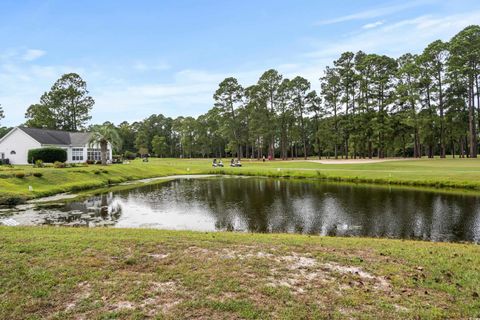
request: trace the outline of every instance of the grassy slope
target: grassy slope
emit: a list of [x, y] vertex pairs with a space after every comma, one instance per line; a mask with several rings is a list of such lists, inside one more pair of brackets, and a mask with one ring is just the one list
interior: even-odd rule
[[[179, 174], [212, 173], [277, 176], [304, 177], [360, 182], [410, 185], [447, 188], [451, 187], [467, 189], [480, 190], [480, 159], [447, 159], [396, 161], [367, 164], [324, 164], [296, 161], [276, 161], [263, 163], [254, 161], [244, 161], [244, 167], [236, 168], [212, 169], [208, 160], [151, 159], [150, 163], [143, 163], [137, 160], [127, 165], [112, 165], [105, 168], [94, 166], [63, 169], [47, 168], [36, 169], [28, 166], [0, 167], [0, 203], [12, 197], [33, 198], [68, 191], [74, 191], [105, 186], [106, 184], [151, 177]], [[15, 173], [26, 173], [26, 177], [22, 179], [14, 177]], [[39, 178], [32, 176], [32, 172], [40, 172], [44, 175]], [[33, 186], [33, 192], [27, 190], [29, 186]]]
[[370, 239], [317, 237], [297, 235], [218, 233], [204, 233], [126, 229], [18, 228], [0, 227], [0, 319], [140, 319], [148, 316], [171, 319], [195, 318], [212, 319], [246, 319], [357, 318], [361, 319], [456, 318], [480, 317], [480, 247], [473, 245]]

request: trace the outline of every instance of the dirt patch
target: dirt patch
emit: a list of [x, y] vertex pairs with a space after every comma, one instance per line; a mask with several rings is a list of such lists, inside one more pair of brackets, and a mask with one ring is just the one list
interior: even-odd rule
[[135, 309], [135, 308], [134, 304], [128, 301], [121, 301], [110, 305], [108, 309], [114, 311], [128, 310]]
[[172, 281], [168, 281], [166, 282], [152, 282], [150, 288], [151, 296], [146, 298], [140, 302], [136, 304], [136, 307], [142, 310], [149, 316], [153, 316], [159, 313], [168, 313], [170, 310], [183, 301], [183, 298], [178, 295], [179, 292], [183, 292], [184, 290], [182, 286], [176, 282]]
[[161, 260], [167, 258], [170, 254], [168, 253], [164, 253], [166, 254], [148, 254], [148, 256], [156, 260]]
[[384, 277], [375, 275], [356, 266], [347, 266], [332, 262], [324, 263], [319, 263], [316, 258], [308, 254], [301, 254], [294, 252], [290, 252], [287, 254], [281, 254], [272, 249], [271, 252], [254, 250], [256, 248], [224, 248], [217, 251], [209, 249], [197, 247], [188, 247], [188, 252], [203, 256], [204, 259], [237, 259], [241, 261], [247, 261], [251, 259], [260, 259], [268, 261], [270, 276], [267, 277], [267, 285], [277, 287], [281, 286], [289, 288], [294, 294], [301, 294], [306, 292], [309, 288], [321, 286], [336, 287], [338, 292], [351, 288], [353, 286], [360, 286], [368, 288], [375, 291], [390, 291], [392, 286], [388, 280]]
[[372, 282], [375, 289], [384, 290], [391, 290], [391, 285], [385, 278], [378, 276], [373, 275], [365, 271], [358, 267], [347, 266], [343, 266], [338, 264], [332, 263], [325, 263], [321, 264], [321, 268], [329, 272], [337, 272], [341, 274], [348, 274], [355, 275], [363, 281], [367, 281]]
[[171, 292], [175, 291], [179, 289], [179, 285], [175, 282], [173, 281], [170, 281], [166, 282], [152, 282], [151, 290], [155, 292]]
[[70, 301], [67, 302], [64, 309], [67, 312], [71, 310], [76, 308], [77, 306], [81, 301], [90, 297], [92, 293], [92, 289], [90, 283], [86, 282], [82, 282], [77, 285], [77, 289], [75, 294]]
[[[150, 317], [163, 313], [167, 313], [173, 308], [185, 300], [180, 294], [186, 290], [178, 283], [174, 281], [169, 281], [165, 282], [150, 282], [148, 289], [145, 291], [148, 293], [146, 297], [139, 301], [133, 301], [125, 299], [124, 293], [116, 293], [112, 296], [103, 295], [98, 301], [104, 305], [100, 308], [106, 311], [116, 312], [128, 310], [136, 310], [141, 311]], [[86, 282], [81, 282], [77, 288], [77, 292], [71, 300], [65, 305], [64, 312], [75, 312], [82, 300], [90, 298], [94, 290], [90, 284]], [[113, 281], [106, 281], [101, 284], [110, 286], [115, 282]], [[88, 315], [85, 314], [78, 319], [89, 319]], [[99, 292], [102, 288], [97, 288]]]

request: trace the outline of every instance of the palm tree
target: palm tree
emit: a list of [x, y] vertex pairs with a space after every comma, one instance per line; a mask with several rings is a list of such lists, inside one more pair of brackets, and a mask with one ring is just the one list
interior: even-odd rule
[[95, 144], [100, 145], [101, 153], [101, 159], [102, 165], [107, 165], [107, 153], [108, 143], [110, 143], [112, 148], [118, 149], [121, 148], [122, 142], [121, 138], [113, 124], [105, 124], [103, 125], [93, 125], [91, 132], [92, 134], [89, 141], [89, 145]]

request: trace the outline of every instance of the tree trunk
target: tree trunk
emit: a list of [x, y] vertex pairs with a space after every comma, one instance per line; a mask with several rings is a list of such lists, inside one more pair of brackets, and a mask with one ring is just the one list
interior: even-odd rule
[[455, 140], [451, 139], [452, 157], [455, 158], [455, 146], [454, 141]]
[[348, 136], [345, 140], [345, 159], [348, 159], [349, 155], [348, 154]]
[[102, 141], [100, 144], [101, 150], [101, 161], [102, 165], [107, 165], [107, 142]]
[[476, 158], [477, 156], [477, 146], [476, 127], [475, 114], [473, 85], [473, 81], [470, 81], [468, 96], [469, 110], [469, 136], [470, 158]]
[[440, 118], [440, 147], [441, 149], [440, 154], [440, 158], [444, 158], [446, 157], [445, 142], [445, 132], [444, 117], [443, 96], [442, 83], [441, 76], [441, 72], [439, 72], [439, 98]]

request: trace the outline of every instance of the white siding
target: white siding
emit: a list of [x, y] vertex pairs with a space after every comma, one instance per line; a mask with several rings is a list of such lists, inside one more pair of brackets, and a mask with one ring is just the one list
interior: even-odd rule
[[[28, 150], [43, 147], [56, 147], [64, 149], [67, 151], [67, 163], [83, 163], [87, 161], [87, 152], [89, 148], [96, 148], [100, 149], [100, 145], [89, 145], [72, 147], [74, 146], [54, 145], [42, 145], [30, 136], [18, 128], [14, 128], [11, 132], [6, 135], [0, 142], [0, 159], [3, 153], [5, 159], [9, 159], [11, 164], [28, 164]], [[83, 148], [83, 160], [78, 160], [74, 161], [72, 158], [72, 148]], [[110, 143], [108, 144], [109, 154], [109, 159], [112, 160], [112, 149]], [[13, 150], [15, 154], [11, 154]]]
[[[78, 146], [74, 147], [69, 147], [67, 150], [67, 163], [85, 163], [87, 160], [87, 154], [88, 146]], [[81, 160], [73, 160], [73, 149], [82, 149], [83, 153], [83, 159]]]
[[[10, 164], [28, 164], [28, 150], [37, 148], [41, 147], [40, 143], [39, 143], [27, 134], [21, 130], [16, 128], [0, 141], [0, 154], [3, 153], [5, 158], [10, 160]], [[13, 151], [16, 154], [12, 154]]]
[[[70, 147], [67, 150], [67, 162], [70, 163], [83, 163], [87, 161], [88, 159], [88, 149], [92, 148], [93, 149], [100, 149], [100, 145], [96, 144], [95, 144], [90, 145], [88, 144], [84, 146]], [[72, 155], [73, 157], [73, 148], [77, 149], [78, 148], [83, 148], [83, 160], [73, 160]], [[109, 151], [109, 158], [111, 161], [112, 157], [112, 150], [110, 142], [107, 147]]]

